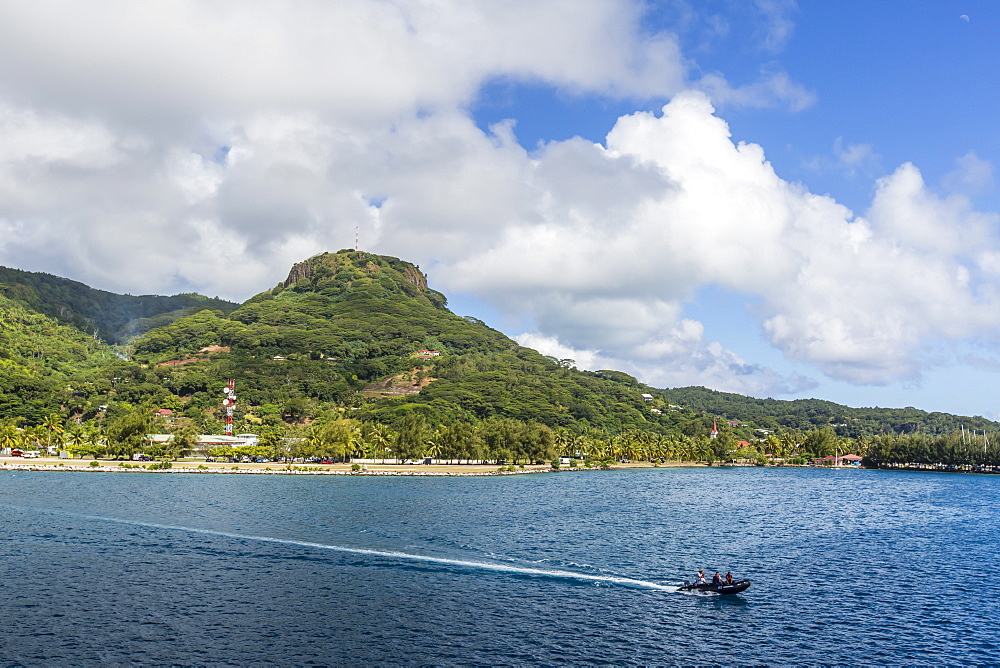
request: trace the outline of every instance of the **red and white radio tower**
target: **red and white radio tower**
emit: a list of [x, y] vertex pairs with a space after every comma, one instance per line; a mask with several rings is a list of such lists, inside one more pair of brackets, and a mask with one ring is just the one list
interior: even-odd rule
[[235, 379], [229, 379], [226, 387], [223, 391], [225, 397], [222, 403], [226, 410], [226, 420], [225, 433], [228, 437], [233, 435], [233, 417], [234, 407], [236, 403], [235, 390]]

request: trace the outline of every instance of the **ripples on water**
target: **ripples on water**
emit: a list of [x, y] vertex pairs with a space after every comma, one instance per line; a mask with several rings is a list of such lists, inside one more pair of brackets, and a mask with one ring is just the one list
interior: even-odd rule
[[[1000, 604], [991, 582], [996, 566], [999, 478], [951, 474], [765, 469], [665, 469], [466, 479], [36, 473], [0, 472], [0, 558], [7, 632], [0, 636], [0, 655], [6, 663], [313, 664], [426, 663], [597, 663], [914, 664], [995, 663], [1000, 655]], [[751, 578], [755, 585], [738, 598], [683, 595], [670, 590], [700, 567]]]

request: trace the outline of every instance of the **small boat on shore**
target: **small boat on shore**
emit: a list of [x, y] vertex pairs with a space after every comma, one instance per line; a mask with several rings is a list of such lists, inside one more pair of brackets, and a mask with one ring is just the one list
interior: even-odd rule
[[749, 579], [736, 581], [731, 584], [717, 584], [706, 583], [702, 584], [694, 583], [687, 583], [679, 588], [679, 591], [692, 591], [700, 593], [705, 593], [723, 595], [737, 594], [744, 591], [749, 588], [751, 583]]

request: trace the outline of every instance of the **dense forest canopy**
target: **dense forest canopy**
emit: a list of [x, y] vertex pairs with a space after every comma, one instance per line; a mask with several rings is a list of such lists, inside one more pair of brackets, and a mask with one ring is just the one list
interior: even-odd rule
[[[399, 456], [431, 453], [453, 457], [540, 460], [558, 453], [609, 458], [796, 459], [855, 451], [883, 463], [906, 458], [906, 442], [927, 458], [972, 456], [954, 444], [955, 432], [991, 434], [998, 425], [987, 420], [907, 409], [852, 408], [820, 400], [757, 399], [694, 387], [656, 390], [617, 370], [579, 371], [570, 360], [554, 359], [522, 346], [478, 320], [455, 315], [415, 265], [392, 257], [347, 250], [317, 255], [292, 267], [285, 281], [239, 305], [195, 295], [140, 297], [115, 295], [52, 276], [0, 268], [0, 436], [42, 429], [49, 443], [56, 432], [75, 435], [76, 449], [123, 453], [142, 446], [139, 435], [159, 429], [190, 435], [222, 432], [220, 396], [228, 377], [237, 380], [237, 430], [261, 434], [272, 449], [289, 440], [348, 456], [375, 452], [376, 445]], [[169, 423], [153, 419], [158, 410], [175, 416]]]
[[964, 417], [938, 412], [928, 412], [909, 407], [900, 409], [886, 408], [853, 408], [818, 399], [780, 400], [755, 398], [711, 390], [700, 386], [659, 390], [659, 395], [671, 403], [746, 422], [767, 429], [787, 428], [803, 431], [831, 425], [840, 436], [857, 437], [882, 433], [922, 433], [939, 435], [955, 432], [962, 428], [981, 431], [996, 429], [996, 423], [981, 417]]
[[29, 308], [99, 337], [108, 343], [119, 344], [147, 331], [203, 309], [215, 309], [225, 312], [235, 309], [238, 305], [227, 301], [195, 294], [180, 294], [172, 296], [145, 295], [141, 296], [121, 295], [91, 288], [78, 282], [44, 273], [28, 272], [0, 266], [0, 294]]

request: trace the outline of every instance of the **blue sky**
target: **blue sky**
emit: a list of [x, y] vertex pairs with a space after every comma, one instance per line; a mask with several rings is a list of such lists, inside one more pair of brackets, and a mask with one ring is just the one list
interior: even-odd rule
[[[787, 3], [785, 15], [790, 24], [787, 39], [771, 49], [761, 45], [763, 26], [748, 35], [737, 26], [724, 36], [713, 34], [709, 21], [716, 12], [730, 21], [762, 22], [762, 17], [745, 3], [698, 3], [702, 12], [680, 36], [703, 72], [720, 71], [732, 78], [752, 79], [761, 68], [779, 68], [814, 94], [816, 101], [798, 111], [736, 108], [722, 111], [735, 140], [761, 144], [778, 174], [821, 194], [829, 194], [860, 215], [871, 203], [876, 179], [904, 162], [916, 163], [931, 186], [949, 193], [949, 177], [970, 152], [992, 167], [1000, 156], [1000, 131], [995, 114], [1000, 105], [1000, 89], [990, 83], [1000, 78], [1000, 7], [990, 2]], [[837, 382], [818, 376], [805, 365], [793, 364], [763, 339], [742, 295], [708, 288], [685, 311], [705, 324], [714, 338], [753, 362], [816, 377], [818, 386], [783, 398], [820, 397], [851, 405], [913, 406], [962, 414], [976, 412], [1000, 419], [1000, 406], [989, 399], [997, 370], [970, 365], [923, 370], [922, 377], [876, 386]], [[661, 100], [620, 100], [591, 95], [573, 95], [551, 87], [503, 80], [485, 85], [473, 113], [482, 128], [505, 118], [515, 118], [518, 141], [527, 148], [578, 135], [599, 143], [619, 116], [639, 109], [656, 110]], [[982, 211], [1000, 211], [1000, 191], [991, 177], [965, 192]], [[670, 15], [652, 15], [647, 24], [651, 30], [671, 27]], [[495, 311], [478, 311], [486, 319], [502, 323]]]
[[[784, 179], [806, 183], [814, 192], [829, 193], [858, 212], [869, 206], [875, 179], [908, 160], [920, 166], [928, 181], [936, 184], [957, 168], [956, 161], [972, 150], [985, 160], [1000, 154], [1000, 131], [993, 119], [1000, 104], [1000, 90], [992, 83], [1000, 73], [1000, 8], [994, 2], [886, 2], [787, 3], [790, 33], [780, 49], [764, 49], [752, 35], [746, 35], [735, 25], [725, 37], [706, 36], [705, 16], [680, 36], [703, 72], [719, 71], [736, 80], [753, 81], [761, 68], [777, 67], [816, 95], [816, 102], [801, 111], [731, 108], [722, 112], [736, 140], [761, 144]], [[618, 116], [640, 109], [657, 111], [668, 99], [622, 100], [595, 95], [575, 95], [544, 84], [521, 84], [507, 79], [486, 83], [472, 111], [481, 128], [505, 118], [515, 118], [518, 142], [530, 149], [545, 142], [579, 136], [601, 143]], [[872, 159], [852, 170], [842, 165], [834, 150], [839, 140], [842, 151], [851, 146], [870, 146]], [[753, 20], [752, 3], [698, 2], [699, 10], [709, 7], [730, 18]], [[1000, 208], [996, 187], [977, 194], [977, 200], [992, 211]], [[649, 29], [670, 28], [668, 16], [654, 16]], [[724, 12], [734, 6], [745, 11]]]
[[319, 252], [353, 246], [357, 229], [364, 249], [417, 261], [459, 314], [476, 316], [544, 353], [576, 359], [581, 368], [620, 368], [655, 386], [695, 385], [776, 398], [820, 397], [851, 405], [907, 406], [1000, 418], [991, 388], [1000, 366], [1000, 198], [996, 182], [1000, 6], [993, 2], [795, 2], [789, 0], [505, 2], [491, 3], [349, 0], [336, 3], [291, 2], [279, 8], [238, 2], [147, 4], [108, 0], [79, 4], [13, 0], [0, 6], [0, 264], [61, 275], [116, 292], [167, 294], [192, 290], [240, 301], [281, 281], [291, 264]]

